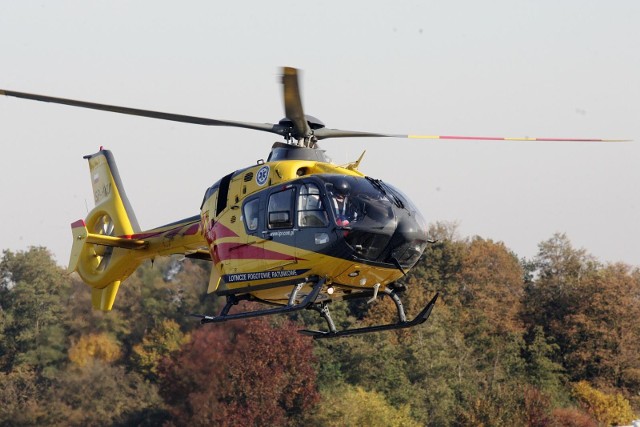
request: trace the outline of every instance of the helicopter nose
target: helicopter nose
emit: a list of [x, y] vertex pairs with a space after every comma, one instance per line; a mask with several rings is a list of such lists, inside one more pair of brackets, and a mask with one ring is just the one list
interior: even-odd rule
[[388, 260], [395, 264], [399, 264], [402, 268], [407, 269], [411, 268], [417, 262], [424, 251], [427, 244], [427, 231], [426, 227], [418, 214], [411, 216], [405, 215], [399, 221], [391, 243], [391, 249]]
[[421, 239], [422, 237], [425, 241], [427, 237], [427, 230], [420, 223], [415, 215], [411, 216], [406, 216], [400, 219], [397, 228], [396, 233], [397, 233], [407, 240]]

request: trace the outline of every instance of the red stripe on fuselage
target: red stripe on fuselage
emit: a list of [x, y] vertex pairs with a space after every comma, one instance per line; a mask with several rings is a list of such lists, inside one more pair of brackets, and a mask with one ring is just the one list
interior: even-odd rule
[[230, 238], [239, 237], [236, 233], [218, 221], [214, 223], [213, 220], [209, 222], [207, 232], [206, 230], [205, 236], [207, 239], [209, 244], [213, 244], [216, 240], [224, 238]]
[[199, 223], [195, 223], [197, 224], [194, 224], [186, 230], [183, 234], [184, 235], [193, 235], [197, 234], [200, 228], [200, 224]]
[[154, 232], [141, 233], [137, 234], [121, 236], [123, 237], [133, 239], [145, 239], [153, 237], [157, 237], [162, 235], [166, 238], [172, 238], [179, 234], [183, 236], [192, 235], [197, 233], [199, 229], [199, 223], [195, 223], [190, 226], [183, 232], [180, 232], [187, 226], [184, 224], [182, 224], [170, 229]]
[[214, 239], [214, 240], [217, 239], [231, 237], [238, 237], [238, 235], [233, 231], [221, 223], [220, 222], [216, 222], [213, 226], [212, 231]]
[[288, 254], [278, 252], [247, 244], [229, 243], [218, 243], [212, 247], [212, 257], [215, 263], [231, 260], [256, 259], [293, 261], [300, 260], [305, 260]]

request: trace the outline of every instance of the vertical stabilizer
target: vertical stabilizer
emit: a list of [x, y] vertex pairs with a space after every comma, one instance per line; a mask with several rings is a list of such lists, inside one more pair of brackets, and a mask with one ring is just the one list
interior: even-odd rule
[[134, 212], [126, 195], [113, 154], [108, 150], [101, 149], [98, 153], [91, 155], [85, 157], [89, 163], [95, 206], [94, 210], [103, 209], [112, 215], [112, 218], [116, 220], [116, 227], [118, 235], [125, 234], [129, 235], [140, 232], [140, 228]]
[[92, 287], [92, 304], [94, 308], [106, 311], [111, 309], [120, 283], [136, 269], [140, 262], [140, 257], [132, 256], [130, 248], [123, 247], [122, 240], [140, 232], [140, 228], [121, 181], [114, 158], [110, 151], [101, 149], [98, 153], [84, 157], [88, 160], [95, 205], [84, 221], [80, 220], [72, 223], [73, 244], [69, 266], [69, 271], [77, 271], [84, 282]]

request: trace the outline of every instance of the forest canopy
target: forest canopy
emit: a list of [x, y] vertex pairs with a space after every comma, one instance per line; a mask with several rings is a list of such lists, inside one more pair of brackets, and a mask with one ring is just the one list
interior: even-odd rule
[[[460, 238], [450, 224], [434, 224], [429, 231], [433, 241], [417, 265], [403, 280], [408, 289], [404, 297], [409, 318], [416, 314], [437, 291], [441, 296], [428, 322], [418, 328], [331, 340], [313, 340], [296, 332], [299, 328], [321, 326], [313, 312], [202, 326], [188, 315], [194, 312], [213, 313], [223, 301], [206, 295], [210, 263], [166, 258], [142, 266], [122, 285], [115, 309], [107, 314], [91, 310], [89, 288], [56, 264], [47, 248], [35, 247], [25, 251], [4, 250], [0, 263], [0, 425], [210, 425], [233, 426], [277, 425], [458, 426], [587, 426], [627, 424], [640, 416], [640, 269], [621, 263], [603, 263], [582, 249], [574, 248], [567, 236], [559, 233], [540, 243], [536, 257], [522, 260], [502, 243], [479, 237]], [[386, 322], [396, 314], [390, 301], [379, 300], [372, 304], [333, 302], [334, 320], [345, 326]]]

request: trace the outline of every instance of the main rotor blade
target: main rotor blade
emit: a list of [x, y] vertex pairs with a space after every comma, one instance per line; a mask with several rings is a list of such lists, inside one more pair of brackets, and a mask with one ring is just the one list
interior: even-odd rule
[[[244, 128], [272, 133], [288, 138], [290, 133], [297, 139], [309, 137], [312, 133], [302, 109], [296, 69], [286, 67], [284, 71], [283, 78], [286, 116], [294, 123], [293, 133], [289, 126], [277, 124], [222, 120], [124, 107], [48, 96], [27, 93], [0, 89], [0, 95], [60, 104], [91, 109], [179, 122], [210, 126], [220, 126]], [[320, 128], [312, 132], [318, 140], [333, 138], [373, 137], [420, 139], [499, 141], [531, 141], [554, 142], [627, 142], [631, 140], [617, 139], [568, 138], [499, 137], [473, 136], [427, 135], [410, 135], [340, 130], [336, 129]]]
[[102, 104], [62, 98], [19, 92], [0, 89], [0, 95], [8, 96], [45, 102], [55, 103], [84, 108], [152, 118], [178, 122], [196, 124], [208, 126], [222, 126], [243, 128], [268, 132], [277, 134], [286, 137], [289, 131], [288, 127], [283, 126], [276, 124], [221, 120], [169, 113]]
[[572, 138], [546, 138], [524, 137], [501, 137], [479, 136], [464, 136], [442, 135], [417, 135], [389, 134], [355, 131], [349, 131], [334, 129], [323, 128], [315, 131], [315, 135], [318, 140], [333, 138], [370, 137], [398, 138], [413, 139], [448, 140], [467, 140], [490, 141], [530, 141], [553, 142], [628, 142], [631, 140], [617, 139]]
[[283, 93], [285, 112], [286, 117], [293, 122], [294, 127], [292, 136], [296, 139], [301, 139], [310, 137], [312, 133], [304, 114], [299, 87], [297, 69], [290, 67], [283, 67], [282, 84], [283, 82]]

